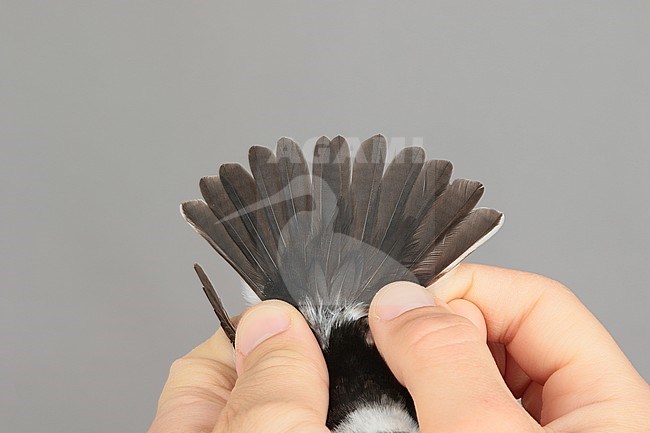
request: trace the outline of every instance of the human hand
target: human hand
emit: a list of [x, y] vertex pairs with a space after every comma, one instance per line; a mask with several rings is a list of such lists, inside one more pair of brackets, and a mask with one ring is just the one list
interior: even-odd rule
[[[559, 283], [534, 274], [484, 266], [465, 264], [426, 291], [416, 284], [401, 282], [389, 284], [377, 294], [370, 308], [369, 321], [375, 343], [394, 374], [413, 396], [421, 432], [494, 433], [498, 432], [597, 433], [650, 432], [650, 389], [600, 323], [572, 293]], [[523, 409], [514, 399], [522, 398]]]
[[158, 412], [148, 433], [246, 433], [253, 432], [276, 433], [329, 433], [325, 426], [328, 404], [328, 374], [322, 354], [315, 338], [304, 319], [296, 309], [281, 301], [266, 301], [246, 311], [237, 327], [235, 356], [230, 342], [221, 329], [209, 339], [172, 365], [168, 380], [159, 399]]
[[[422, 433], [450, 431], [479, 433], [484, 432], [638, 432], [650, 430], [650, 390], [602, 326], [570, 292], [560, 284], [537, 275], [476, 265], [463, 265], [451, 276], [428, 290], [437, 297], [438, 306], [431, 306], [432, 298], [419, 286], [408, 283], [394, 283], [381, 290], [370, 307], [370, 324], [376, 344], [397, 378], [408, 388], [414, 398]], [[267, 301], [247, 312], [238, 328], [236, 358], [222, 330], [173, 365], [150, 433], [239, 432], [252, 431], [326, 433], [324, 425], [327, 411], [327, 372], [320, 350], [304, 319], [295, 309], [280, 301]], [[291, 326], [286, 330], [278, 316], [289, 315]], [[403, 306], [408, 310], [390, 320]], [[271, 324], [281, 331], [272, 336]], [[521, 397], [524, 410], [514, 399]]]

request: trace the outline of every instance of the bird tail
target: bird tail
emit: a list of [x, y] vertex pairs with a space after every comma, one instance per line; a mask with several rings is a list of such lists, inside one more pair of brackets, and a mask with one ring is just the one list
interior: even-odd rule
[[[203, 199], [184, 202], [181, 207], [184, 218], [238, 273], [261, 300], [278, 299], [288, 302], [299, 308], [311, 323], [363, 316], [371, 299], [380, 288], [393, 281], [405, 280], [427, 285], [444, 275], [497, 231], [503, 223], [503, 214], [493, 209], [475, 207], [483, 193], [483, 185], [476, 181], [457, 179], [450, 184], [452, 164], [444, 160], [427, 160], [421, 147], [406, 147], [386, 166], [386, 139], [378, 134], [363, 142], [352, 160], [346, 140], [340, 136], [333, 139], [322, 137], [316, 142], [311, 171], [299, 146], [292, 139], [280, 138], [274, 151], [254, 145], [249, 151], [250, 174], [239, 164], [223, 164], [217, 176], [204, 177], [199, 183]], [[225, 330], [234, 339], [234, 327], [206, 275], [197, 264], [197, 271], [207, 294]]]

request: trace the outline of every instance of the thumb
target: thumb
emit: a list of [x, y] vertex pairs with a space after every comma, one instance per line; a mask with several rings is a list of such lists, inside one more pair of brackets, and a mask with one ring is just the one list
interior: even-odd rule
[[297, 432], [321, 433], [329, 431], [325, 428], [328, 403], [328, 374], [322, 353], [314, 336], [301, 314], [288, 304], [281, 301], [272, 300], [257, 304], [245, 313], [238, 325], [236, 335], [236, 367], [238, 375], [235, 385], [214, 431], [220, 433], [261, 432], [274, 433]]
[[409, 391], [414, 400], [421, 432], [446, 431], [463, 432], [536, 431], [532, 426], [542, 430], [534, 421], [517, 403], [505, 384], [487, 346], [484, 333], [468, 319], [452, 312], [446, 304], [442, 304], [421, 286], [406, 282], [391, 283], [379, 291], [370, 307], [369, 322], [373, 337], [378, 349], [397, 378]]

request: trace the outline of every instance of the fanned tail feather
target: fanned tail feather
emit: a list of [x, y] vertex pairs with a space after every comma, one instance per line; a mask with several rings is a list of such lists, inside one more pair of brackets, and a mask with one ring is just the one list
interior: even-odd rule
[[408, 224], [420, 225], [422, 219], [433, 203], [448, 186], [453, 167], [450, 161], [442, 160], [430, 160], [425, 162], [423, 167], [419, 174], [405, 205], [404, 216], [400, 230], [408, 230]]
[[399, 226], [406, 208], [405, 204], [423, 167], [425, 156], [424, 149], [417, 147], [409, 147], [400, 151], [389, 165], [381, 181], [378, 204], [379, 211], [373, 234], [373, 245], [382, 250], [386, 251], [387, 245], [390, 245], [390, 233], [397, 233], [397, 227]]
[[311, 180], [307, 163], [299, 146], [291, 139], [284, 137], [277, 141], [276, 153], [280, 178], [284, 200], [287, 223], [284, 229], [283, 236], [289, 240], [284, 248], [280, 248], [279, 255], [284, 263], [284, 267], [281, 271], [286, 274], [299, 272], [305, 274], [310, 252], [307, 247], [312, 230], [311, 225], [311, 212], [313, 208], [313, 200], [311, 188]]
[[376, 135], [363, 142], [356, 155], [352, 175], [351, 191], [352, 211], [352, 224], [351, 233], [352, 237], [367, 243], [371, 243], [372, 227], [376, 220], [378, 209], [378, 199], [385, 161], [386, 149], [386, 139], [382, 136]]
[[219, 173], [224, 188], [230, 200], [237, 210], [244, 225], [259, 252], [260, 258], [266, 266], [276, 273], [279, 269], [277, 261], [277, 241], [273, 236], [265, 214], [264, 208], [257, 191], [256, 184], [252, 176], [239, 164], [225, 164], [220, 167]]
[[436, 198], [421, 221], [408, 236], [408, 243], [400, 259], [405, 266], [412, 268], [434, 247], [436, 241], [442, 233], [465, 216], [479, 201], [483, 193], [483, 185], [479, 182], [463, 179], [457, 179]]
[[[494, 209], [474, 208], [483, 194], [483, 186], [478, 182], [459, 178], [449, 185], [453, 164], [444, 160], [425, 161], [424, 149], [416, 147], [402, 149], [384, 172], [387, 145], [384, 136], [376, 135], [362, 143], [352, 165], [348, 143], [340, 136], [331, 140], [322, 136], [316, 143], [311, 173], [300, 148], [292, 139], [282, 138], [278, 141], [275, 154], [267, 148], [255, 146], [248, 151], [252, 176], [238, 164], [222, 164], [218, 176], [203, 177], [200, 184], [205, 201], [193, 200], [181, 205], [184, 217], [242, 277], [261, 299], [282, 299], [296, 306], [338, 311], [342, 309], [367, 305], [381, 286], [396, 280], [405, 280], [428, 284], [446, 273], [498, 230], [503, 221], [503, 215]], [[223, 306], [199, 266], [197, 271], [208, 297], [225, 329], [230, 326]]]
[[313, 218], [313, 227], [316, 232], [324, 232], [337, 215], [341, 202], [346, 201], [349, 195], [350, 173], [350, 157], [347, 142], [340, 136], [331, 141], [326, 137], [322, 137], [317, 141], [314, 151], [312, 175], [314, 205]]
[[287, 223], [287, 216], [282, 194], [282, 185], [280, 181], [279, 167], [276, 157], [270, 149], [259, 146], [252, 146], [249, 151], [249, 163], [257, 188], [260, 197], [267, 216], [268, 221], [274, 237], [276, 238], [279, 246], [286, 247], [287, 243], [282, 233], [283, 229]]
[[201, 200], [192, 200], [182, 204], [181, 211], [186, 220], [244, 279], [259, 297], [265, 297], [264, 289], [270, 280], [265, 270], [254, 259], [250, 253], [246, 254], [247, 248], [242, 250], [239, 244], [235, 242], [224, 226], [210, 210], [206, 203]]
[[[326, 281], [332, 281], [334, 273], [341, 265], [341, 260], [347, 236], [350, 226], [349, 204], [350, 186], [350, 154], [348, 145], [343, 137], [337, 136], [331, 141], [325, 137], [321, 137], [317, 142], [314, 151], [312, 178], [314, 205], [313, 217], [312, 221], [315, 240], [319, 245], [312, 246], [316, 249], [315, 263], [323, 269]], [[333, 284], [328, 284], [324, 298], [331, 300]]]
[[476, 208], [446, 232], [428, 255], [414, 267], [413, 271], [424, 284], [429, 284], [441, 277], [454, 267], [463, 259], [491, 237], [500, 227], [503, 222], [503, 214], [493, 209], [483, 208]]
[[226, 335], [234, 347], [235, 341], [235, 327], [227, 313], [220, 298], [217, 294], [211, 282], [199, 264], [194, 264], [194, 268], [203, 286], [204, 293], [213, 307], [214, 312], [215, 312]]

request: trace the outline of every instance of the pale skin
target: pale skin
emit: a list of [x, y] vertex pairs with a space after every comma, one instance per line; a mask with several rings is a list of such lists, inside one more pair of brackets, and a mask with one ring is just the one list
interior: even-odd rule
[[[650, 431], [650, 387], [637, 372], [602, 325], [570, 291], [558, 282], [530, 273], [466, 263], [428, 289], [412, 283], [398, 282], [386, 286], [376, 295], [370, 307], [369, 322], [376, 345], [397, 378], [413, 396], [422, 433], [456, 432], [461, 433], [531, 432], [562, 433], [634, 433]], [[222, 330], [174, 363], [159, 401], [158, 412], [148, 433], [240, 433], [258, 431], [269, 433], [328, 433], [325, 423], [328, 404], [328, 375], [320, 348], [299, 311], [281, 301], [267, 301], [245, 311], [238, 326], [235, 353]], [[522, 398], [523, 408], [515, 399]]]

